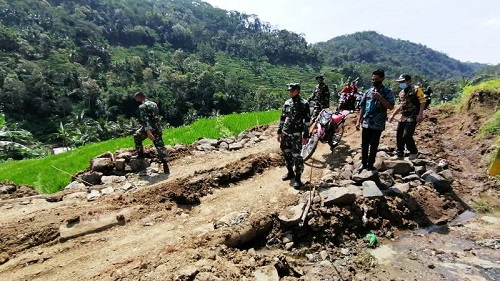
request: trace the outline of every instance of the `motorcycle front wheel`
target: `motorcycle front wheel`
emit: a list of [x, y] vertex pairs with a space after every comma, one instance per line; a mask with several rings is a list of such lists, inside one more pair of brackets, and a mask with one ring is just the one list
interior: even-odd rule
[[342, 123], [337, 129], [333, 135], [332, 138], [331, 146], [334, 147], [336, 147], [340, 142], [343, 136], [344, 130], [344, 124]]
[[307, 143], [306, 144], [302, 146], [301, 155], [302, 156], [304, 161], [308, 160], [313, 154], [318, 144], [318, 136], [314, 135], [309, 138]]

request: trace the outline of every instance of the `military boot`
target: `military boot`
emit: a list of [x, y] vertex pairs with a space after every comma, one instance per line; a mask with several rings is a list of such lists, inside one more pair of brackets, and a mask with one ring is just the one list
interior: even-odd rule
[[296, 174], [294, 178], [294, 182], [293, 186], [295, 189], [299, 189], [304, 186], [304, 185], [301, 180], [301, 174]]
[[163, 164], [163, 168], [164, 174], [170, 174], [169, 166], [167, 162], [164, 162]]
[[284, 181], [293, 179], [295, 175], [293, 171], [293, 168], [291, 167], [287, 167], [288, 172], [282, 177], [283, 182]]
[[137, 155], [132, 156], [131, 159], [144, 159], [145, 157], [145, 155], [143, 151], [139, 151], [137, 154]]

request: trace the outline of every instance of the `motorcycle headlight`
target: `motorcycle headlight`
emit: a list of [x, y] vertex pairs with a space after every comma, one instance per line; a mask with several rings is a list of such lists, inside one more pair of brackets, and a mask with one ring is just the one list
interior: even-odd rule
[[327, 125], [329, 122], [331, 115], [325, 112], [324, 112], [320, 115], [319, 122], [322, 125]]

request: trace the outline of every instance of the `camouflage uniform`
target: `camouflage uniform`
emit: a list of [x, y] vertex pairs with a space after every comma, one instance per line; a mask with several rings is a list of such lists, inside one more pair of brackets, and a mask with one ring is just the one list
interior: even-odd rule
[[[300, 95], [297, 95], [285, 101], [283, 106], [278, 129], [278, 133], [281, 137], [280, 147], [284, 156], [289, 175], [293, 175], [300, 180], [300, 176], [304, 169], [304, 162], [301, 155], [302, 143], [302, 138], [307, 138], [309, 134], [308, 129], [310, 125], [310, 115], [308, 102], [300, 97]], [[293, 173], [293, 168], [295, 165], [295, 173]]]
[[315, 102], [314, 106], [314, 110], [313, 117], [314, 118], [319, 115], [319, 114], [322, 109], [329, 108], [330, 104], [330, 92], [328, 87], [325, 83], [321, 82], [321, 83], [317, 84], [311, 96], [309, 97], [308, 102], [313, 101]]
[[412, 154], [416, 155], [419, 152], [413, 137], [417, 124], [417, 117], [419, 113], [421, 105], [427, 103], [423, 92], [420, 87], [408, 87], [400, 91], [398, 95], [399, 101], [401, 108], [401, 118], [398, 124], [396, 138], [397, 156], [402, 157], [404, 156], [405, 145], [411, 155]]
[[157, 150], [159, 160], [164, 164], [168, 162], [166, 149], [162, 137], [162, 128], [160, 122], [158, 105], [154, 102], [146, 99], [139, 107], [139, 120], [141, 124], [141, 128], [140, 128], [135, 132], [134, 137], [135, 148], [139, 156], [142, 157], [144, 154], [144, 149], [142, 143], [144, 140], [148, 138], [146, 131], [149, 129], [155, 138], [154, 144]]

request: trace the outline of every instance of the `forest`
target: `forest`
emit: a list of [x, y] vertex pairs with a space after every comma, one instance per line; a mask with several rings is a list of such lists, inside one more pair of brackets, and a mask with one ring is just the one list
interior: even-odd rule
[[[465, 82], [486, 69], [485, 65], [460, 62], [419, 44], [389, 38], [374, 32], [366, 32], [334, 38], [325, 43], [309, 44], [303, 35], [277, 28], [253, 15], [219, 9], [199, 0], [42, 0], [0, 0], [0, 141], [13, 141], [22, 145], [38, 146], [42, 144], [76, 146], [127, 135], [136, 127], [137, 103], [131, 98], [134, 92], [141, 90], [158, 103], [165, 127], [190, 124], [200, 118], [241, 112], [256, 111], [278, 108], [287, 95], [284, 84], [292, 81], [302, 83], [305, 97], [309, 95], [315, 84], [314, 77], [323, 72], [332, 91], [337, 91], [349, 80], [359, 78], [361, 85], [368, 86], [370, 72], [375, 68], [383, 67], [394, 77], [403, 71], [414, 74], [427, 84], [445, 83], [442, 89]], [[492, 68], [488, 73], [498, 75], [498, 68]]]

